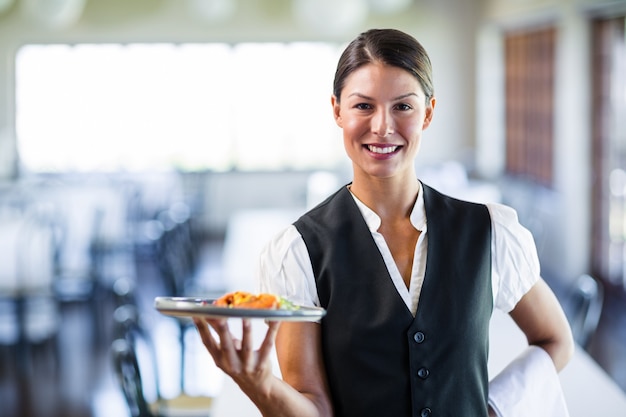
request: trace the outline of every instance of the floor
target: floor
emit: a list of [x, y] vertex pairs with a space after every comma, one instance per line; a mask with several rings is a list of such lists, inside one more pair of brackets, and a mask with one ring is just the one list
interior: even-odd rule
[[[63, 304], [60, 311], [62, 325], [55, 337], [27, 347], [0, 345], [0, 415], [6, 417], [122, 417], [126, 412], [111, 366], [110, 356], [111, 326], [115, 295], [105, 291], [94, 300], [68, 302]], [[626, 299], [608, 294], [597, 332], [589, 347], [589, 352], [626, 393]], [[155, 266], [144, 259], [138, 266], [137, 293], [144, 294], [140, 303], [149, 310], [152, 297], [162, 291]], [[220, 246], [218, 242], [206, 246], [203, 251], [204, 257], [200, 270], [209, 281], [219, 274]]]
[[7, 417], [62, 417], [83, 417], [92, 416], [91, 402], [93, 393], [97, 391], [104, 377], [110, 375], [109, 370], [106, 336], [101, 332], [96, 338], [97, 330], [94, 325], [92, 305], [85, 302], [64, 304], [60, 312], [62, 325], [56, 337], [40, 343], [26, 346], [1, 346], [2, 354], [0, 364], [0, 402], [2, 408], [0, 414]]

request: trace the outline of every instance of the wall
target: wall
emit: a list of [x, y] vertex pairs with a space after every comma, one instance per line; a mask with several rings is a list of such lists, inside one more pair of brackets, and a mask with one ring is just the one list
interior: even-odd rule
[[542, 266], [546, 272], [568, 281], [589, 270], [591, 211], [591, 102], [590, 19], [596, 16], [626, 11], [626, 1], [575, 0], [485, 0], [482, 19], [477, 34], [478, 65], [477, 90], [477, 153], [478, 169], [484, 177], [498, 178], [503, 174], [504, 160], [504, 145], [502, 33], [509, 29], [530, 28], [548, 23], [555, 24], [558, 30], [556, 60], [555, 110], [554, 187], [547, 189], [517, 182], [509, 182], [503, 189], [510, 202], [520, 210], [520, 219], [532, 228], [536, 227], [540, 243], [540, 255]]
[[408, 10], [399, 14], [388, 15], [372, 13], [366, 21], [344, 31], [315, 30], [300, 23], [292, 17], [290, 0], [239, 0], [240, 7], [234, 16], [226, 22], [205, 22], [187, 13], [184, 0], [88, 0], [81, 18], [72, 26], [54, 29], [45, 25], [24, 13], [25, 0], [14, 0], [14, 4], [7, 10], [0, 12], [0, 178], [10, 178], [16, 176], [14, 115], [15, 116], [13, 64], [15, 53], [21, 45], [28, 43], [81, 42], [172, 42], [328, 40], [342, 43], [350, 40], [359, 32], [371, 27], [394, 27], [408, 31], [417, 37], [430, 52], [435, 71], [435, 85], [438, 101], [435, 121], [425, 136], [420, 163], [464, 157], [474, 145], [474, 124], [475, 114], [473, 110], [474, 84], [470, 82], [474, 77], [474, 45], [473, 36], [478, 9], [473, 1], [443, 0], [415, 0]]
[[214, 174], [205, 177], [203, 207], [203, 223], [208, 234], [222, 234], [226, 232], [229, 218], [239, 211], [272, 209], [276, 208], [304, 212], [307, 202], [307, 186], [310, 173], [306, 172], [275, 173], [269, 172], [258, 172], [254, 173], [238, 172], [228, 175]]
[[[435, 72], [435, 88], [438, 101], [434, 122], [425, 134], [418, 164], [427, 165], [449, 159], [459, 159], [475, 165], [477, 175], [499, 181], [503, 172], [504, 143], [503, 92], [501, 64], [501, 35], [503, 30], [555, 22], [558, 28], [555, 142], [555, 184], [552, 190], [540, 190], [521, 183], [508, 187], [504, 191], [517, 190], [522, 216], [531, 211], [535, 218], [521, 217], [529, 226], [533, 224], [541, 238], [540, 244], [542, 263], [546, 270], [556, 271], [567, 279], [587, 270], [589, 249], [590, 126], [588, 17], [601, 13], [624, 10], [625, 1], [591, 0], [414, 0], [408, 11], [394, 15], [372, 14], [367, 20], [345, 31], [316, 30], [302, 25], [292, 17], [289, 0], [239, 0], [242, 6], [230, 20], [220, 23], [206, 23], [186, 13], [183, 0], [88, 0], [83, 16], [75, 25], [61, 29], [48, 28], [23, 14], [21, 3], [26, 0], [15, 0], [15, 4], [0, 14], [0, 178], [10, 179], [19, 173], [16, 169], [14, 119], [15, 114], [13, 61], [16, 50], [23, 44], [31, 42], [179, 42], [309, 40], [349, 41], [356, 33], [370, 27], [396, 27], [414, 34], [430, 52]], [[219, 195], [227, 208], [240, 203], [233, 193], [223, 192]], [[220, 179], [221, 185], [243, 179]], [[222, 214], [216, 214], [211, 222], [222, 222]], [[248, 187], [251, 181], [241, 181], [240, 187]], [[241, 194], [250, 190], [240, 189]]]

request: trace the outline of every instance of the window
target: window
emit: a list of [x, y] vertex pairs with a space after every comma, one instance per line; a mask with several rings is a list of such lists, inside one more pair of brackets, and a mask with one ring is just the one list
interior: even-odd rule
[[506, 127], [506, 170], [509, 175], [529, 180], [548, 187], [552, 185], [553, 177], [553, 123], [555, 44], [556, 31], [553, 27], [529, 32], [511, 33], [505, 36]]
[[626, 289], [626, 29], [626, 18], [597, 19], [593, 24], [593, 110], [593, 193], [592, 262], [593, 272], [614, 287]]
[[28, 45], [20, 49], [16, 62], [16, 123], [20, 161], [26, 170], [37, 172], [69, 172], [167, 170], [264, 170], [334, 168], [344, 157], [340, 132], [333, 120], [330, 99], [334, 70], [340, 51], [337, 45], [321, 43], [243, 43], [234, 45], [222, 44], [130, 44]]

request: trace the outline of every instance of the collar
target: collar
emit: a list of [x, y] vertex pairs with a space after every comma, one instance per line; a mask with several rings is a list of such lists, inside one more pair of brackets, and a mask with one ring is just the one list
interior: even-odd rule
[[[418, 182], [419, 186], [417, 198], [410, 215], [410, 220], [412, 224], [418, 231], [426, 231], [426, 216], [423, 195], [423, 190], [421, 182]], [[360, 211], [371, 233], [377, 232], [381, 224], [381, 219], [376, 213], [362, 202], [350, 191], [350, 192]]]

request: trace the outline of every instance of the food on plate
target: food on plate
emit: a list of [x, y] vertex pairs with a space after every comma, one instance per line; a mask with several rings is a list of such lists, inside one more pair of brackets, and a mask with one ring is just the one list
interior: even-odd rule
[[214, 306], [233, 308], [264, 309], [279, 309], [296, 310], [297, 306], [282, 297], [267, 293], [254, 294], [249, 292], [241, 291], [234, 291], [224, 295], [213, 302]]

